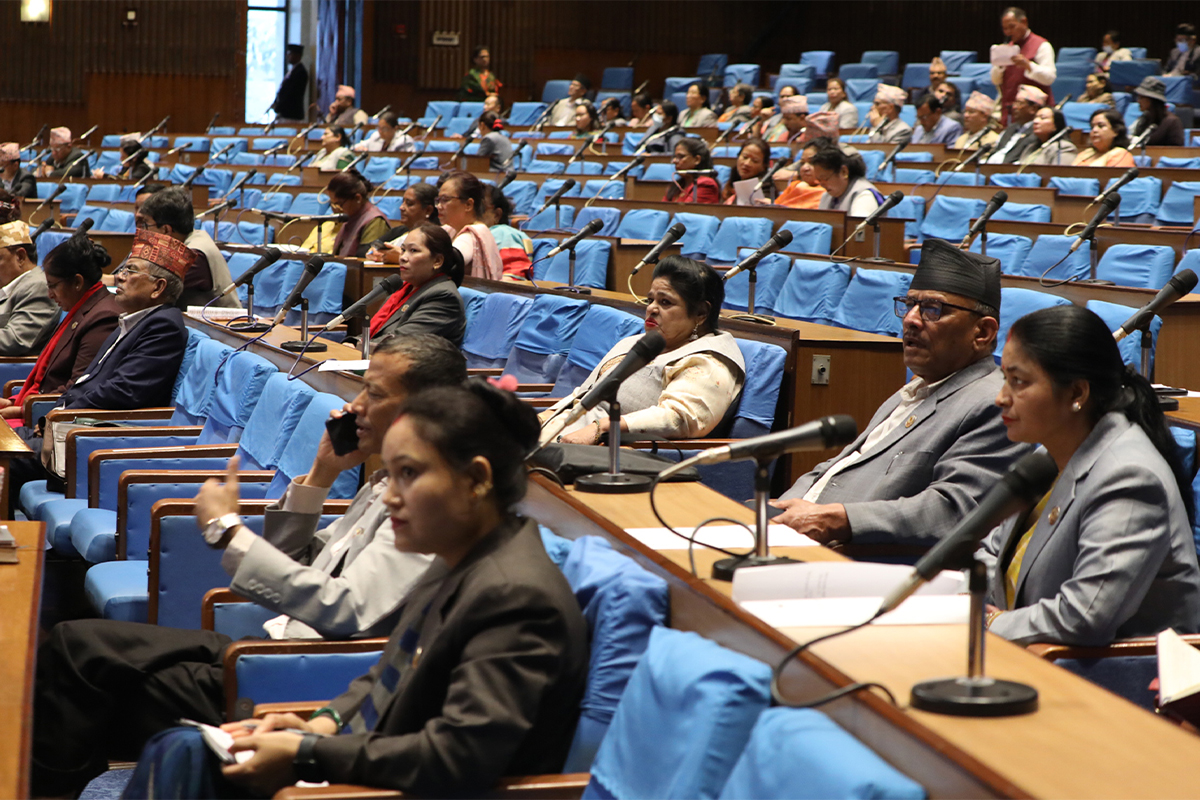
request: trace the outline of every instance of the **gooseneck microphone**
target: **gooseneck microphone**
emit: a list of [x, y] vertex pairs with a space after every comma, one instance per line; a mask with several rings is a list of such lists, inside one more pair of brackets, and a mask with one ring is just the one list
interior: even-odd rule
[[1138, 177], [1140, 170], [1136, 167], [1131, 167], [1110, 187], [1099, 194], [1093, 199], [1092, 203], [1100, 203], [1104, 202], [1105, 198], [1116, 192], [1130, 182]]
[[1045, 451], [1039, 450], [1022, 457], [1011, 467], [984, 497], [976, 508], [967, 515], [950, 534], [941, 540], [918, 561], [911, 576], [885, 597], [875, 618], [893, 610], [925, 583], [932, 579], [943, 569], [960, 569], [959, 563], [965, 554], [969, 554], [986, 534], [1008, 517], [1030, 507], [1048, 491], [1058, 474], [1058, 468], [1054, 461]]
[[852, 241], [857, 235], [868, 227], [873, 225], [891, 209], [897, 205], [904, 199], [903, 191], [897, 190], [885, 198], [883, 203], [881, 204], [857, 226], [850, 236], [846, 237], [845, 242]]
[[389, 296], [398, 290], [405, 282], [399, 273], [394, 273], [381, 281], [369, 292], [323, 326], [322, 331], [328, 331], [338, 326], [348, 319], [352, 319], [360, 315], [364, 315], [368, 307], [379, 298]]
[[571, 249], [581, 241], [599, 232], [605, 223], [600, 219], [594, 219], [589, 222], [579, 231], [570, 237], [562, 241], [550, 251], [546, 254], [545, 259], [549, 259], [566, 250]]
[[303, 292], [312, 281], [319, 273], [323, 267], [326, 259], [322, 256], [314, 256], [304, 266], [302, 275], [293, 288], [284, 303], [278, 311], [271, 325], [278, 325], [282, 323], [289, 310], [300, 302]]
[[545, 210], [556, 203], [569, 191], [576, 186], [576, 181], [572, 178], [567, 178], [561, 186], [550, 196], [546, 200], [538, 211], [538, 214]]
[[1105, 195], [1101, 202], [1100, 207], [1092, 219], [1080, 233], [1077, 239], [1070, 248], [1069, 253], [1074, 253], [1086, 241], [1094, 237], [1094, 232], [1119, 205], [1121, 201], [1121, 195], [1114, 191]]
[[1145, 327], [1150, 321], [1152, 317], [1196, 288], [1199, 279], [1192, 269], [1184, 269], [1170, 278], [1167, 283], [1150, 302], [1139, 309], [1114, 332], [1114, 340], [1119, 342], [1130, 334]]
[[774, 234], [765, 244], [725, 273], [723, 280], [728, 280], [744, 270], [753, 269], [764, 257], [777, 251], [791, 242], [794, 237], [789, 230], [781, 229]]
[[663, 252], [685, 235], [687, 230], [683, 223], [677, 222], [669, 228], [660, 240], [633, 268], [631, 275], [636, 275], [644, 266], [657, 264]]
[[245, 271], [233, 282], [221, 290], [220, 298], [236, 290], [237, 287], [250, 283], [256, 275], [275, 263], [281, 258], [282, 253], [278, 248], [269, 247], [249, 269]]
[[964, 250], [968, 248], [976, 236], [986, 228], [987, 223], [992, 216], [1004, 206], [1008, 198], [1007, 192], [1001, 190], [996, 192], [988, 202], [983, 213], [977, 218], [958, 247]]

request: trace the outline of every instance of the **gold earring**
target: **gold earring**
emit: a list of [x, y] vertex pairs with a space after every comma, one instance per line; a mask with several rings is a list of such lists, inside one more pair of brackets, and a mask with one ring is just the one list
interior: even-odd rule
[[492, 483], [489, 481], [482, 484], [477, 485], [474, 490], [474, 494], [477, 499], [482, 499], [487, 496], [487, 494], [491, 492], [492, 488]]

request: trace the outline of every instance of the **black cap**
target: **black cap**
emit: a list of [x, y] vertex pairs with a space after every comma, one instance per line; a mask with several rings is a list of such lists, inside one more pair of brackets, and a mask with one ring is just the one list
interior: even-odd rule
[[593, 87], [589, 79], [586, 75], [582, 73], [578, 73], [573, 79], [575, 81], [580, 83], [586, 90], [590, 90]]
[[1001, 265], [998, 259], [962, 250], [942, 239], [930, 238], [923, 243], [920, 262], [914, 274], [910, 289], [948, 292], [982, 302], [999, 312], [1001, 301]]

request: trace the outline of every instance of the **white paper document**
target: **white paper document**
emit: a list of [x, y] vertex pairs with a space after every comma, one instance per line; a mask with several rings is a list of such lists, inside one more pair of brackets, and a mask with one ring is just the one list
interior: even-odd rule
[[338, 371], [365, 371], [369, 366], [369, 360], [340, 360], [330, 359], [322, 362], [318, 368], [318, 372]]
[[1020, 51], [1019, 46], [1014, 44], [996, 44], [991, 46], [990, 53], [990, 62], [993, 67], [1007, 67], [1013, 65], [1013, 56], [1017, 55]]
[[[870, 619], [879, 608], [884, 597], [912, 573], [910, 566], [856, 562], [808, 562], [738, 570], [733, 579], [733, 598], [741, 607], [774, 627], [813, 627], [853, 625]], [[970, 596], [960, 593], [966, 589], [964, 573], [943, 571], [892, 612], [880, 618], [876, 624], [961, 624], [967, 621]]]
[[[754, 536], [743, 528], [732, 525], [705, 526], [696, 537], [696, 546], [709, 545], [726, 549], [751, 549], [754, 545]], [[655, 550], [678, 550], [687, 549], [689, 541], [665, 528], [626, 528], [627, 533], [649, 548]], [[819, 546], [817, 542], [785, 525], [768, 525], [768, 547]], [[693, 528], [675, 528], [684, 537], [692, 535]]]
[[737, 205], [742, 206], [753, 205], [755, 200], [765, 199], [765, 195], [761, 189], [756, 188], [761, 180], [752, 178], [752, 179], [737, 181], [733, 184], [735, 191]]

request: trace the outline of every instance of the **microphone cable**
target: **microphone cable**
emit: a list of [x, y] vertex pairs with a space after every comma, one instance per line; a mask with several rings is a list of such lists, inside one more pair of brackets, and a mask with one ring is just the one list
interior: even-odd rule
[[847, 634], [869, 625], [877, 618], [873, 616], [866, 620], [838, 631], [822, 635], [799, 644], [792, 648], [772, 669], [770, 692], [772, 700], [776, 705], [794, 708], [815, 708], [845, 696], [867, 689], [875, 688], [883, 692], [894, 707], [901, 708], [892, 692], [885, 685], [875, 682], [854, 682], [827, 693], [813, 700], [802, 703], [792, 702], [783, 695], [779, 685], [782, 674], [788, 663], [815, 644]]
[[688, 550], [689, 562], [692, 575], [698, 578], [694, 557], [693, 545], [697, 543], [703, 546], [735, 559], [742, 559], [755, 553], [753, 547], [745, 553], [737, 553], [702, 541], [698, 543], [695, 538], [701, 529], [713, 523], [720, 522], [729, 523], [742, 528], [753, 538], [756, 532], [745, 523], [728, 517], [714, 517], [706, 519], [694, 527], [690, 536], [682, 533], [665, 520], [656, 503], [656, 491], [660, 483], [660, 475], [655, 475], [649, 490], [649, 499], [652, 511], [662, 526], [671, 533], [689, 542]]

